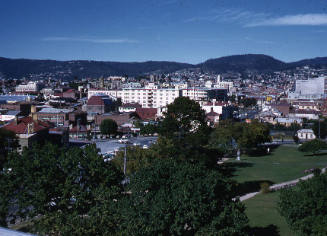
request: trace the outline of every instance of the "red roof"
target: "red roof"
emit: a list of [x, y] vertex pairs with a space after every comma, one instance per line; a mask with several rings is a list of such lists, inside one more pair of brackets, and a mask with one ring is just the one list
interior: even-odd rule
[[68, 131], [72, 133], [79, 132], [87, 132], [87, 130], [86, 126], [82, 125], [78, 126], [75, 126]]
[[17, 124], [16, 121], [13, 121], [7, 125], [3, 127], [3, 128], [11, 131], [17, 134], [27, 134], [28, 132], [28, 126], [29, 124], [33, 124], [33, 129], [32, 131], [30, 130], [31, 133], [36, 133], [43, 130], [50, 128], [51, 126], [49, 123], [40, 121], [34, 121], [32, 117], [25, 117], [17, 120]]
[[101, 96], [93, 96], [88, 100], [87, 105], [104, 105], [104, 102]]
[[154, 120], [156, 117], [157, 113], [157, 109], [155, 108], [136, 108], [136, 111], [137, 115], [141, 118], [139, 119], [146, 120]]
[[75, 90], [73, 89], [68, 89], [68, 90], [63, 93], [75, 93]]

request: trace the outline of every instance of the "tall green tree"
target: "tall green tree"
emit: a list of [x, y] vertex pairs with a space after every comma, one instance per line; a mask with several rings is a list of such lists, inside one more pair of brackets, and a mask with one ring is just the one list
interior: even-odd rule
[[[110, 162], [104, 162], [103, 158], [99, 155], [95, 145], [90, 145], [82, 149], [80, 148], [61, 149], [51, 144], [48, 144], [43, 147], [34, 146], [32, 149], [25, 149], [21, 155], [14, 153], [8, 159], [4, 171], [0, 176], [0, 203], [1, 221], [3, 225], [6, 223], [5, 218], [9, 217], [33, 220], [34, 224], [33, 231], [42, 234], [82, 235], [91, 232], [95, 232], [99, 228], [107, 227], [107, 230], [114, 232], [116, 227], [115, 216], [111, 217], [105, 225], [94, 224], [96, 221], [94, 217], [99, 217], [94, 209], [112, 209], [105, 212], [109, 216], [119, 214], [115, 210], [116, 200], [120, 198], [122, 190], [121, 182], [123, 177], [122, 173]], [[14, 211], [8, 211], [8, 209], [17, 209]]]
[[236, 149], [240, 149], [248, 152], [252, 150], [257, 148], [261, 144], [271, 141], [269, 127], [266, 125], [257, 121], [254, 121], [250, 124], [238, 122], [223, 121], [216, 127], [212, 133], [210, 138], [209, 145], [213, 148], [217, 148], [223, 152], [228, 153]]
[[156, 148], [156, 152], [161, 152], [159, 148], [165, 148], [160, 144], [167, 143], [173, 144], [171, 147], [174, 152], [174, 158], [187, 159], [192, 161], [202, 159], [207, 159], [204, 157], [205, 151], [203, 150], [208, 141], [208, 136], [210, 133], [210, 128], [207, 126], [205, 113], [197, 102], [186, 97], [177, 97], [173, 103], [167, 106], [167, 112], [165, 113], [159, 129], [160, 139], [157, 145], [153, 146]]
[[325, 138], [327, 137], [327, 119], [325, 118], [320, 120], [317, 120], [309, 121], [313, 123], [313, 127], [312, 128], [314, 132], [315, 136], [319, 138], [319, 134], [320, 134], [320, 138], [324, 139]]
[[109, 135], [116, 134], [118, 127], [117, 123], [114, 120], [110, 119], [106, 119], [102, 121], [100, 125], [100, 132], [105, 135]]
[[194, 164], [183, 161], [178, 161], [172, 158], [166, 159], [157, 159], [149, 166], [141, 169], [133, 175], [127, 189], [130, 192], [122, 202], [121, 210], [124, 217], [121, 232], [124, 235], [243, 235], [244, 228], [248, 221], [244, 211], [244, 206], [238, 201], [233, 201], [231, 191], [232, 183], [227, 179], [216, 171], [207, 169], [203, 164]]
[[278, 203], [280, 212], [292, 229], [301, 235], [318, 235], [320, 236], [327, 235], [327, 174], [322, 174], [324, 175], [316, 176], [309, 180], [300, 182], [295, 188], [289, 188], [281, 191], [279, 203]]

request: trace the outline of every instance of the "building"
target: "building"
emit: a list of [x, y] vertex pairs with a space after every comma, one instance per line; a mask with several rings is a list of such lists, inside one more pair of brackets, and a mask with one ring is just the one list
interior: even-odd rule
[[69, 122], [69, 113], [71, 113], [73, 111], [69, 109], [45, 108], [42, 108], [39, 112], [36, 113], [37, 119], [41, 121], [50, 122], [56, 125], [57, 126], [68, 126]]
[[15, 91], [18, 93], [37, 93], [40, 89], [40, 85], [36, 82], [31, 81], [26, 84], [21, 84], [17, 86], [16, 85]]
[[101, 114], [110, 112], [115, 110], [116, 106], [116, 103], [113, 98], [106, 95], [95, 95], [97, 96], [92, 96], [88, 101], [86, 105], [86, 109], [87, 113], [94, 114]]
[[63, 98], [66, 98], [75, 100], [76, 98], [76, 91], [73, 89], [68, 89], [68, 90], [63, 92], [62, 95]]
[[104, 95], [111, 96], [121, 100], [122, 103], [136, 103], [140, 104], [144, 108], [157, 108], [164, 107], [173, 102], [178, 97], [183, 96], [188, 97], [193, 100], [200, 101], [205, 101], [210, 99], [214, 99], [225, 100], [227, 97], [227, 89], [210, 88], [198, 87], [188, 88], [176, 86], [173, 88], [160, 88], [153, 83], [150, 83], [143, 88], [130, 87], [119, 90], [88, 90], [88, 96], [89, 100], [92, 96], [97, 96]]
[[16, 119], [3, 127], [5, 129], [13, 132], [16, 134], [20, 146], [18, 151], [22, 151], [24, 147], [29, 147], [34, 143], [42, 143], [49, 138], [49, 129], [53, 127], [50, 123], [36, 120], [35, 118], [29, 117], [26, 117], [22, 118]]
[[288, 94], [289, 99], [321, 99], [326, 97], [327, 91], [327, 77], [320, 77], [316, 78], [312, 78], [307, 80], [296, 80], [295, 85], [295, 91]]
[[122, 104], [119, 108], [119, 112], [123, 113], [124, 112], [135, 112], [137, 108], [143, 107], [140, 104], [136, 103], [125, 103], [127, 104]]
[[301, 129], [299, 130], [298, 130], [296, 135], [299, 139], [301, 141], [307, 141], [315, 139], [316, 137], [312, 129]]

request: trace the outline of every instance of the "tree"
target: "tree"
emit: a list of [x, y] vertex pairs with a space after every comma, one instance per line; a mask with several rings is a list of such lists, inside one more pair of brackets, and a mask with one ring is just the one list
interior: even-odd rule
[[[316, 137], [320, 138], [324, 139], [325, 138], [327, 137], [327, 119], [323, 118], [325, 119], [317, 120], [310, 121], [313, 123], [313, 127], [312, 128]], [[319, 133], [320, 133], [320, 137], [319, 137]]]
[[[143, 167], [148, 166], [150, 165], [153, 158], [151, 154], [148, 149], [142, 149], [141, 147], [135, 146], [128, 146], [126, 150], [126, 155], [127, 159], [126, 170], [127, 175], [131, 175]], [[124, 162], [125, 150], [121, 149], [115, 156], [112, 162], [115, 165], [121, 170], [123, 171], [124, 166]]]
[[266, 125], [257, 121], [253, 121], [251, 124], [237, 122], [225, 121], [219, 124], [214, 130], [211, 135], [210, 139], [209, 144], [212, 148], [216, 148], [228, 153], [236, 149], [240, 149], [249, 152], [253, 150], [257, 149], [260, 144], [271, 141], [271, 138], [269, 132], [269, 127]]
[[3, 166], [7, 160], [8, 154], [9, 153], [16, 150], [17, 147], [19, 146], [17, 138], [15, 134], [15, 133], [12, 132], [2, 128], [0, 130], [0, 171], [2, 170]]
[[167, 149], [161, 145], [161, 144], [166, 143], [172, 144], [171, 148], [175, 151], [174, 158], [183, 159], [187, 159], [191, 161], [202, 159], [206, 159], [203, 154], [205, 154], [204, 150], [208, 140], [208, 136], [210, 133], [210, 128], [207, 126], [205, 113], [197, 102], [185, 97], [177, 97], [173, 103], [167, 106], [167, 111], [164, 115], [166, 116], [161, 123], [159, 128], [160, 140], [162, 143], [153, 147], [156, 148], [156, 152], [162, 152], [158, 149], [162, 148]]
[[[4, 172], [0, 173], [0, 221], [4, 226], [6, 223], [6, 217], [11, 217], [15, 219], [19, 216], [23, 220], [33, 220], [33, 232], [40, 234], [52, 234], [73, 235], [90, 234], [105, 227], [106, 230], [114, 232], [116, 228], [116, 220], [118, 213], [117, 204], [116, 200], [120, 198], [122, 190], [121, 182], [123, 178], [122, 174], [111, 162], [105, 162], [94, 145], [87, 146], [83, 149], [79, 148], [61, 149], [51, 144], [47, 144], [43, 147], [35, 146], [29, 149], [25, 149], [21, 155], [15, 153], [11, 154], [5, 166]], [[104, 211], [108, 215], [105, 226], [100, 224], [99, 217], [95, 209]], [[10, 209], [17, 209], [14, 211], [7, 211]]]
[[157, 159], [149, 166], [141, 169], [132, 176], [131, 181], [127, 188], [130, 193], [122, 202], [121, 210], [124, 217], [121, 230], [123, 235], [242, 235], [243, 230], [248, 221], [244, 211], [244, 206], [238, 201], [233, 201], [231, 191], [230, 191], [232, 183], [217, 171], [209, 170], [202, 164], [193, 164], [183, 161], [178, 161], [172, 158], [166, 159]]
[[289, 188], [281, 191], [279, 202], [278, 204], [281, 215], [284, 216], [287, 222], [293, 230], [303, 235], [327, 235], [327, 175], [323, 174], [306, 181], [302, 181], [294, 188]]
[[102, 121], [100, 125], [100, 130], [102, 134], [106, 135], [115, 134], [117, 131], [118, 126], [116, 122], [114, 120], [110, 119], [106, 119]]
[[314, 140], [309, 141], [302, 144], [298, 149], [299, 151], [304, 152], [310, 152], [314, 155], [315, 155], [320, 151], [327, 148], [327, 146], [326, 142], [323, 141], [318, 139], [314, 139]]

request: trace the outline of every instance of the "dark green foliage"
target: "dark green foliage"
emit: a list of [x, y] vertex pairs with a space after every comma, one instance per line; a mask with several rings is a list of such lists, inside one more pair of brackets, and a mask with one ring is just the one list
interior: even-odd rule
[[148, 125], [144, 125], [140, 127], [140, 131], [141, 135], [145, 135], [158, 133], [159, 131], [158, 125], [152, 124], [146, 124]]
[[[8, 216], [15, 217], [19, 216], [23, 219], [35, 219], [33, 231], [41, 233], [52, 233], [56, 234], [59, 232], [63, 235], [81, 235], [98, 231], [97, 227], [107, 227], [108, 231], [115, 232], [115, 217], [111, 215], [116, 215], [114, 199], [119, 199], [122, 191], [121, 180], [122, 182], [122, 173], [109, 162], [104, 162], [102, 157], [98, 155], [98, 151], [93, 144], [82, 149], [80, 148], [62, 149], [50, 144], [48, 144], [41, 148], [37, 146], [30, 149], [25, 149], [21, 155], [15, 154], [10, 155], [4, 171], [0, 177], [1, 186], [0, 191], [0, 208], [2, 224], [5, 224], [5, 217], [8, 212], [8, 207], [16, 206], [17, 211], [10, 211]], [[108, 215], [103, 217], [107, 222], [103, 225], [95, 219], [99, 219], [96, 209], [106, 210]]]
[[1, 171], [4, 164], [7, 160], [8, 153], [16, 150], [16, 149], [19, 145], [18, 146], [18, 141], [16, 137], [15, 133], [11, 132], [2, 128], [0, 130], [0, 171]]
[[309, 121], [313, 123], [313, 127], [312, 128], [314, 132], [315, 136], [319, 138], [319, 127], [320, 125], [320, 138], [324, 139], [325, 138], [327, 137], [327, 119], [322, 119], [319, 124], [319, 121], [315, 120]]
[[[160, 152], [165, 155], [170, 157], [173, 153], [175, 158], [187, 159], [192, 161], [202, 159], [206, 154], [204, 150], [203, 150], [208, 141], [208, 136], [210, 132], [210, 128], [207, 126], [205, 113], [198, 103], [186, 97], [179, 97], [171, 104], [167, 106], [167, 111], [163, 120], [160, 125], [159, 133], [161, 137], [158, 142], [158, 144], [154, 146], [155, 152]], [[166, 153], [162, 153], [161, 148], [167, 150], [164, 143], [169, 143], [171, 149]]]
[[228, 153], [238, 148], [246, 151], [250, 151], [253, 149], [258, 148], [258, 145], [267, 142], [271, 141], [271, 138], [269, 134], [269, 128], [265, 124], [255, 121], [249, 124], [245, 123], [234, 123], [229, 121], [225, 121], [220, 123], [214, 130], [211, 135], [209, 145], [213, 148], [217, 148], [223, 152]]
[[295, 188], [291, 188], [282, 190], [280, 196], [279, 207], [281, 215], [285, 217], [287, 222], [292, 229], [303, 235], [321, 235], [319, 236], [327, 235], [327, 175], [323, 174], [306, 181], [299, 183]]
[[314, 155], [318, 153], [320, 151], [324, 149], [327, 149], [327, 143], [323, 141], [318, 139], [314, 139], [314, 140], [309, 141], [302, 144], [298, 149], [299, 151], [304, 152], [309, 152], [313, 154]]
[[116, 122], [114, 120], [110, 119], [106, 119], [102, 121], [100, 125], [100, 130], [102, 134], [108, 135], [112, 134], [116, 134], [118, 126]]
[[204, 166], [200, 164], [192, 164], [188, 162], [182, 162], [170, 158], [166, 159], [157, 159], [151, 165], [136, 172], [131, 179], [131, 183], [127, 187], [130, 193], [122, 203], [122, 210], [124, 217], [124, 221], [122, 225], [122, 235], [242, 235], [242, 231], [247, 222], [247, 218], [245, 214], [243, 205], [238, 201], [232, 201], [231, 188], [233, 184], [216, 171], [209, 170]]
[[254, 98], [244, 98], [240, 100], [239, 103], [240, 104], [241, 104], [245, 107], [252, 107], [256, 105], [257, 105], [257, 100]]

